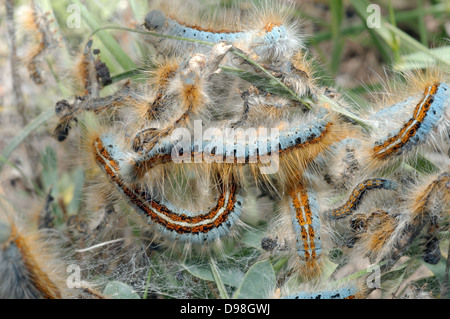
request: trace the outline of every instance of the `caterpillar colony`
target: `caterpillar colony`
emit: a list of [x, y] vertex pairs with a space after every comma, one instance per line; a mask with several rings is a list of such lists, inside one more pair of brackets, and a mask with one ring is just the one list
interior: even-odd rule
[[[159, 291], [157, 269], [150, 266], [157, 260], [167, 263], [167, 273], [174, 269], [174, 260], [193, 273], [190, 260], [222, 260], [231, 243], [244, 241], [252, 231], [250, 210], [265, 216], [265, 233], [258, 235], [256, 262], [266, 260], [285, 265], [276, 285], [263, 292], [263, 298], [316, 299], [366, 298], [371, 292], [363, 278], [333, 281], [326, 275], [331, 253], [337, 249], [349, 257], [367, 259], [388, 272], [422, 233], [428, 239], [421, 253], [425, 262], [437, 263], [441, 256], [435, 252], [444, 233], [448, 240], [450, 175], [449, 146], [450, 94], [448, 73], [436, 68], [403, 74], [394, 87], [386, 87], [382, 99], [374, 101], [368, 111], [356, 111], [347, 99], [320, 85], [305, 47], [302, 26], [291, 16], [294, 5], [268, 1], [240, 4], [209, 14], [195, 2], [158, 1], [142, 19], [143, 43], [153, 46], [156, 50], [144, 83], [127, 83], [113, 95], [100, 96], [99, 91], [111, 79], [98, 67], [106, 68], [93, 54], [91, 38], [83, 49], [77, 66], [80, 88], [73, 101], [61, 100], [56, 104], [57, 125], [54, 134], [63, 143], [70, 138], [70, 128], [77, 122], [80, 128], [80, 149], [86, 173], [84, 211], [67, 220], [67, 228], [77, 240], [71, 261], [87, 268], [85, 275], [109, 271], [111, 277], [125, 281], [138, 291], [153, 280], [155, 294]], [[36, 261], [21, 234], [11, 221], [3, 220], [0, 224], [0, 271], [7, 271], [16, 290], [9, 292], [1, 283], [0, 296], [57, 298], [74, 296], [100, 298], [106, 296], [95, 289], [103, 284], [88, 280], [75, 292], [62, 289], [60, 281], [53, 283]], [[227, 71], [236, 69], [256, 77], [268, 77], [277, 83], [278, 90], [239, 78]], [[424, 160], [425, 154], [432, 154], [433, 172], [419, 173], [410, 164]], [[333, 103], [352, 112], [371, 128], [362, 127], [332, 107]], [[171, 296], [194, 296], [187, 285], [185, 292], [171, 292]], [[181, 270], [171, 277], [179, 281], [186, 280]], [[28, 275], [25, 283], [16, 282], [21, 272]], [[226, 280], [229, 294], [237, 286]], [[117, 256], [106, 262], [103, 256]]]

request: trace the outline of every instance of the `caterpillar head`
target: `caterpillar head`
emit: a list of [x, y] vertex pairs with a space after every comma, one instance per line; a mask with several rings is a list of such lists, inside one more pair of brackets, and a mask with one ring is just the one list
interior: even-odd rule
[[158, 10], [152, 10], [145, 16], [144, 25], [145, 28], [150, 31], [160, 31], [166, 24], [166, 17], [162, 11]]

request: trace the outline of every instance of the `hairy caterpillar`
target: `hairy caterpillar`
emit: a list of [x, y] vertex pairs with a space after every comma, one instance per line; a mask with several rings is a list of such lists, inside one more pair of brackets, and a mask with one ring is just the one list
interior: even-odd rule
[[[280, 133], [279, 142], [276, 146], [281, 154], [288, 152], [296, 148], [307, 147], [309, 143], [316, 143], [327, 131], [332, 124], [329, 117], [326, 116], [326, 112], [321, 112], [316, 120], [305, 127], [294, 127]], [[221, 147], [216, 147], [211, 155], [224, 157], [228, 154], [236, 155], [233, 162], [241, 163], [258, 162], [260, 156], [272, 153], [271, 144], [268, 137], [266, 140], [253, 139], [248, 141], [241, 145], [228, 143], [224, 143]], [[161, 141], [146, 154], [136, 160], [134, 165], [139, 166], [147, 162], [154, 164], [157, 160], [153, 159], [154, 155], [163, 158], [163, 162], [170, 159], [166, 158], [171, 154], [174, 147], [176, 147], [176, 143], [168, 143], [165, 141]], [[207, 144], [212, 141], [204, 141], [202, 145], [191, 145], [192, 157], [201, 150], [206, 148]], [[258, 148], [259, 145], [264, 145], [266, 148]]]
[[217, 201], [217, 205], [212, 208], [208, 213], [204, 214], [194, 213], [186, 211], [174, 212], [171, 204], [164, 201], [159, 202], [149, 196], [147, 192], [123, 181], [123, 179], [118, 172], [120, 159], [115, 159], [118, 155], [117, 149], [108, 137], [96, 138], [93, 145], [96, 159], [98, 164], [108, 176], [111, 182], [115, 183], [130, 204], [142, 215], [148, 219], [148, 223], [156, 223], [160, 228], [162, 234], [172, 236], [172, 238], [199, 244], [208, 241], [212, 241], [218, 237], [225, 235], [229, 232], [229, 228], [233, 226], [240, 214], [240, 207], [243, 201], [237, 193], [236, 185], [230, 185], [229, 188], [224, 188]]
[[[149, 31], [153, 30], [163, 34], [215, 43], [222, 42], [230, 42], [240, 49], [262, 61], [278, 61], [283, 58], [292, 56], [292, 54], [302, 47], [301, 35], [295, 29], [295, 25], [286, 18], [284, 13], [290, 8], [280, 3], [263, 2], [260, 6], [252, 3], [253, 7], [242, 22], [239, 18], [239, 11], [232, 10], [224, 11], [222, 16], [204, 20], [191, 10], [188, 5], [182, 6], [172, 6], [164, 4], [146, 14], [144, 25]], [[169, 46], [181, 53], [192, 48], [192, 44], [175, 42]], [[192, 23], [183, 21], [179, 16], [186, 17], [191, 21], [197, 21]], [[213, 25], [219, 20], [226, 22], [218, 26]], [[253, 21], [258, 21], [259, 25], [255, 26]], [[194, 46], [195, 50], [200, 50], [199, 46]], [[198, 24], [199, 18], [203, 23]], [[191, 11], [190, 15], [185, 13]], [[174, 40], [163, 40], [167, 42]]]
[[362, 239], [366, 248], [366, 250], [371, 257], [375, 256], [382, 250], [389, 239], [392, 233], [398, 225], [398, 220], [388, 212], [384, 210], [375, 210], [367, 216], [363, 214], [355, 215], [350, 221], [350, 226], [354, 236], [349, 243], [349, 247], [353, 247], [356, 241]]
[[[238, 8], [223, 10], [211, 17], [207, 18], [192, 9], [189, 5], [181, 6], [177, 3], [177, 5], [157, 4], [155, 9], [146, 14], [144, 25], [146, 29], [169, 36], [180, 37], [203, 42], [215, 43], [224, 42], [229, 43], [239, 50], [244, 52], [251, 58], [263, 63], [266, 69], [301, 96], [308, 94], [315, 100], [317, 96], [316, 85], [311, 67], [304, 54], [300, 51], [303, 47], [303, 37], [299, 31], [296, 23], [287, 18], [293, 6], [284, 2], [264, 1], [257, 4], [252, 2], [249, 10]], [[208, 51], [207, 46], [197, 43], [166, 39], [159, 40], [163, 47], [178, 55], [188, 52], [203, 52]], [[230, 56], [224, 61], [235, 61], [234, 57]]]
[[[413, 146], [424, 142], [427, 135], [434, 126], [444, 114], [444, 107], [448, 92], [448, 86], [444, 83], [435, 83], [426, 87], [422, 98], [416, 106], [412, 116], [408, 121], [404, 123], [399, 131], [394, 133], [390, 133], [387, 138], [375, 141], [373, 148], [373, 157], [379, 159], [384, 159], [393, 154], [405, 152]], [[398, 107], [397, 104], [390, 109]], [[387, 111], [385, 109], [383, 113]]]
[[335, 209], [325, 212], [329, 219], [337, 219], [346, 217], [357, 209], [361, 201], [364, 197], [367, 191], [373, 189], [380, 189], [395, 190], [398, 188], [398, 184], [392, 180], [382, 179], [378, 179], [369, 179], [365, 180], [357, 185], [353, 190], [347, 201], [341, 206]]
[[449, 187], [450, 176], [448, 172], [431, 175], [425, 182], [421, 184], [407, 196], [408, 204], [404, 207], [405, 211], [402, 216], [392, 217], [389, 215], [378, 215], [379, 224], [375, 223], [376, 231], [371, 233], [369, 232], [361, 237], [364, 246], [368, 247], [368, 251], [373, 260], [379, 259], [388, 261], [384, 268], [392, 267], [395, 263], [402, 255], [405, 250], [411, 245], [413, 240], [420, 234], [424, 227], [442, 220], [444, 224], [448, 222]]
[[[175, 62], [169, 62], [160, 66], [159, 70], [155, 71], [156, 79], [152, 82], [156, 90], [156, 95], [150, 105], [146, 107], [145, 117], [148, 121], [139, 122], [136, 126], [138, 131], [133, 140], [133, 150], [140, 152], [147, 150], [152, 149], [159, 140], [171, 134], [177, 127], [190, 125], [192, 116], [202, 114], [211, 101], [207, 87], [211, 79], [212, 75], [216, 72], [220, 62], [231, 47], [223, 43], [219, 43], [213, 47], [208, 57], [201, 54], [197, 54], [183, 62], [181, 67]], [[133, 112], [142, 113], [142, 107], [138, 106]], [[167, 77], [171, 78], [170, 85], [167, 81]], [[174, 117], [172, 113], [177, 114]]]
[[[301, 36], [275, 3], [266, 1], [261, 4], [237, 4], [230, 10], [217, 7], [214, 16], [204, 17], [211, 8], [189, 7], [190, 3], [171, 6], [160, 3], [144, 18], [144, 28], [169, 37], [150, 37], [158, 55], [164, 55], [164, 62], [155, 62], [157, 68], [147, 73], [149, 80], [104, 98], [88, 92], [94, 69], [90, 49], [83, 52], [88, 64], [82, 62], [83, 98], [76, 98], [74, 103], [59, 101], [56, 115], [64, 121], [76, 121], [80, 111], [90, 111], [99, 118], [97, 130], [90, 136], [81, 138], [93, 165], [87, 167], [88, 202], [81, 210], [88, 216], [70, 216], [67, 227], [78, 231], [73, 241], [82, 246], [76, 251], [84, 256], [103, 246], [96, 258], [110, 262], [116, 251], [129, 250], [130, 264], [114, 258], [118, 265], [106, 266], [107, 270], [118, 268], [123, 278], [133, 271], [133, 278], [126, 278], [126, 282], [143, 282], [133, 270], [124, 269], [147, 252], [159, 249], [156, 256], [172, 266], [186, 265], [173, 260], [174, 254], [158, 248], [181, 242], [187, 252], [192, 245], [221, 244], [241, 223], [264, 228], [266, 213], [279, 228], [274, 239], [263, 237], [260, 247], [250, 246], [261, 237], [248, 235], [241, 243], [256, 249], [245, 266], [263, 249], [271, 254], [279, 251], [290, 255], [278, 260], [270, 256], [269, 261], [277, 266], [276, 284], [294, 284], [294, 278], [321, 280], [318, 275], [334, 280], [344, 262], [340, 260], [336, 270], [324, 275], [325, 264], [337, 265], [325, 251], [331, 251], [327, 237], [348, 239], [349, 227], [342, 232], [339, 223], [320, 223], [320, 217], [333, 221], [363, 210], [363, 201], [371, 210], [352, 218], [350, 226], [352, 250], [343, 248], [344, 259], [355, 257], [362, 248], [371, 260], [382, 258], [389, 249], [397, 254], [392, 243], [405, 235], [416, 223], [409, 221], [402, 194], [410, 186], [403, 180], [416, 178], [414, 168], [404, 165], [410, 172], [373, 172], [379, 168], [371, 163], [382, 163], [384, 169], [388, 160], [407, 153], [424, 143], [436, 128], [445, 132], [447, 96], [444, 79], [437, 79], [417, 87], [424, 92], [397, 103], [364, 120], [375, 129], [358, 128], [359, 122], [341, 116], [348, 108], [337, 99], [337, 93], [317, 86], [316, 77], [302, 50]], [[296, 294], [285, 294], [291, 298], [353, 298], [357, 289], [327, 285], [321, 289], [308, 289]], [[422, 204], [418, 195], [414, 199], [418, 206], [425, 206], [423, 218], [426, 225], [437, 226], [434, 216], [442, 215], [438, 210], [446, 206], [433, 198], [444, 193], [441, 181], [438, 186], [423, 191], [433, 195]], [[298, 95], [297, 99], [240, 76], [230, 75], [236, 61], [240, 67], [232, 71], [267, 76], [268, 84], [284, 85]], [[330, 198], [334, 191], [351, 192], [344, 204], [319, 216], [319, 196]], [[371, 189], [397, 190], [396, 179], [402, 187], [387, 205], [364, 200]], [[124, 236], [117, 234], [119, 226], [111, 224], [106, 211], [112, 211], [117, 219], [123, 221]], [[150, 258], [142, 264], [153, 284], [155, 266]], [[272, 160], [277, 163], [273, 173], [264, 173], [261, 169]], [[436, 241], [430, 241], [425, 252], [426, 258], [431, 258]], [[251, 215], [241, 214], [244, 195]], [[71, 127], [62, 127], [57, 135], [63, 140]], [[102, 243], [83, 248], [84, 240]], [[183, 275], [179, 270], [174, 279], [181, 282]], [[365, 181], [361, 176], [380, 176]], [[367, 155], [369, 165], [359, 157]], [[435, 229], [430, 227], [429, 235], [434, 236]], [[302, 102], [305, 95], [313, 101]], [[182, 37], [192, 41], [182, 41], [174, 37]], [[385, 208], [372, 212], [375, 206]], [[339, 250], [343, 245], [336, 240]], [[211, 46], [202, 42], [217, 43]]]
[[319, 215], [319, 206], [313, 190], [304, 188], [300, 183], [289, 195], [290, 199], [289, 205], [292, 218], [292, 222], [296, 236], [296, 243], [298, 255], [305, 261], [308, 272], [314, 272], [316, 267], [317, 260], [320, 256], [322, 251], [322, 246], [320, 234], [321, 226]]
[[[168, 94], [168, 89], [171, 81], [177, 73], [179, 66], [178, 61], [174, 60], [169, 60], [164, 63], [160, 63], [151, 73], [150, 82], [149, 84], [154, 87], [155, 92], [155, 96], [152, 102], [148, 106], [146, 112], [146, 116], [149, 121], [155, 120], [159, 118], [159, 113], [164, 110], [166, 104], [170, 101], [171, 97]], [[134, 149], [138, 149], [138, 145], [133, 145]]]
[[33, 44], [24, 58], [30, 77], [36, 85], [42, 85], [45, 81], [44, 77], [40, 69], [43, 57], [46, 52], [55, 42], [51, 33], [48, 27], [49, 21], [47, 14], [43, 14], [40, 9], [33, 0], [32, 4], [21, 13], [21, 18], [24, 31], [32, 38]]
[[48, 265], [49, 261], [42, 258], [44, 254], [48, 253], [48, 249], [40, 241], [39, 237], [30, 235], [20, 230], [11, 222], [6, 219], [0, 219], [0, 275], [2, 279], [0, 282], [0, 297], [10, 299], [34, 299], [38, 298], [53, 299], [61, 299], [64, 295], [63, 284], [57, 270]]

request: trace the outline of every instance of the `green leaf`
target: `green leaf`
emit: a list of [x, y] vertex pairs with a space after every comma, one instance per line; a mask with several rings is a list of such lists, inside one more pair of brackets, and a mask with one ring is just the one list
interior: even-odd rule
[[441, 283], [443, 283], [445, 275], [446, 264], [447, 260], [445, 258], [441, 258], [439, 262], [435, 265], [430, 264], [425, 262], [422, 260], [421, 261], [434, 275]]
[[439, 171], [439, 168], [429, 160], [425, 157], [419, 154], [415, 157], [408, 160], [407, 163], [409, 165], [419, 172], [425, 174], [431, 174], [435, 173]]
[[322, 270], [321, 280], [326, 281], [328, 281], [331, 276], [335, 271], [338, 266], [338, 264], [333, 262], [329, 259], [328, 258], [324, 258], [324, 262]]
[[268, 298], [274, 291], [276, 287], [276, 278], [274, 270], [269, 260], [264, 260], [256, 263], [251, 267], [245, 275], [241, 285], [235, 293], [234, 296], [235, 299], [261, 299]]
[[117, 281], [112, 281], [108, 283], [103, 292], [104, 295], [109, 297], [113, 299], [140, 299], [139, 295], [128, 285], [124, 283]]
[[[233, 287], [237, 288], [241, 283], [244, 275], [239, 269], [235, 268], [229, 269], [219, 269], [219, 274], [221, 279], [224, 284]], [[192, 265], [188, 265], [184, 264], [183, 267], [192, 275], [200, 279], [214, 282], [215, 280], [211, 268], [208, 266]]]
[[349, 111], [337, 103], [337, 102], [321, 93], [318, 97], [319, 102], [328, 104], [336, 112], [354, 121], [360, 125], [361, 126], [369, 130], [373, 129], [372, 128], [370, 124], [365, 120], [359, 117], [355, 114]]
[[301, 100], [293, 91], [289, 89], [279, 81], [273, 78], [264, 76], [249, 72], [227, 66], [221, 65], [220, 67], [224, 72], [233, 76], [236, 76], [248, 82], [257, 87], [257, 88], [266, 92], [276, 94], [292, 100], [298, 101], [303, 103], [309, 106], [307, 102]]
[[250, 247], [260, 250], [262, 250], [261, 245], [262, 238], [265, 236], [265, 232], [262, 231], [257, 229], [249, 229], [251, 230], [245, 232], [242, 236], [240, 242]]

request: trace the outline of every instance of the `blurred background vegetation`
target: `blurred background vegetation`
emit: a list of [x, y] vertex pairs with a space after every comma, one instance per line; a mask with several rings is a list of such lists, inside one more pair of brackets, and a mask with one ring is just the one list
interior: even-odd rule
[[[84, 181], [84, 170], [74, 159], [78, 136], [74, 133], [63, 143], [58, 143], [51, 135], [55, 124], [54, 111], [55, 103], [62, 98], [71, 100], [73, 96], [73, 85], [70, 75], [71, 70], [90, 33], [101, 27], [113, 25], [131, 28], [140, 27], [151, 3], [143, 0], [36, 0], [35, 2], [50, 19], [49, 27], [58, 41], [45, 58], [42, 70], [45, 80], [44, 85], [37, 85], [31, 81], [22, 58], [26, 55], [31, 39], [21, 30], [20, 21], [21, 8], [32, 2], [23, 0], [4, 0], [0, 7], [0, 55], [0, 194], [16, 206], [18, 210], [38, 218], [46, 203], [50, 204], [54, 227], [64, 229], [67, 218], [82, 210], [82, 197]], [[322, 84], [336, 89], [364, 108], [374, 93], [379, 92], [397, 71], [431, 66], [437, 64], [447, 68], [450, 63], [450, 45], [448, 41], [450, 33], [450, 0], [382, 0], [378, 1], [356, 0], [345, 0], [315, 1], [297, 1], [299, 7], [294, 13], [295, 17], [301, 20], [306, 37], [306, 46], [310, 54], [316, 58], [315, 68]], [[102, 90], [101, 95], [112, 94], [125, 80], [144, 81], [145, 75], [142, 71], [149, 68], [149, 58], [156, 52], [143, 35], [117, 30], [106, 30], [95, 33], [93, 49], [100, 49], [100, 56], [111, 72], [113, 83]], [[218, 279], [213, 265], [203, 268], [191, 269], [191, 275], [207, 281], [224, 281], [227, 286], [240, 287], [245, 274], [225, 274], [224, 278]], [[367, 28], [366, 19], [372, 14], [366, 10], [371, 3], [378, 4], [381, 10], [381, 28]], [[389, 292], [394, 294], [410, 274], [410, 270], [392, 276]], [[68, 28], [68, 21], [73, 18], [70, 4], [80, 9], [81, 19], [79, 28]], [[281, 268], [281, 264], [268, 265], [263, 263], [251, 271], [276, 272]], [[248, 218], [255, 228], [263, 229], [265, 224], [256, 213]], [[438, 265], [439, 269], [431, 267], [423, 278], [432, 277], [436, 274], [443, 276], [445, 267]], [[254, 238], [250, 236], [243, 238], [251, 249], [259, 249], [259, 237]], [[200, 0], [206, 8], [215, 9], [216, 1]], [[219, 6], [229, 6], [232, 0], [221, 0]], [[48, 201], [50, 194], [54, 201]], [[246, 254], [244, 249], [239, 254]]]

